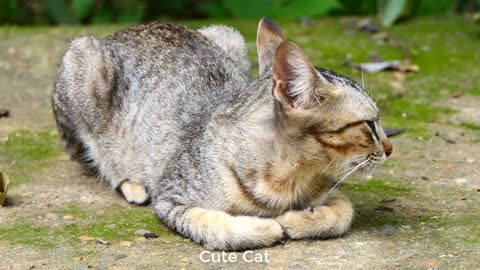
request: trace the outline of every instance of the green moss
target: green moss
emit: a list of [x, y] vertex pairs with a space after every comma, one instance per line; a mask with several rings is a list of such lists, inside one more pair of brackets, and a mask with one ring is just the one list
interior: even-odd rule
[[11, 180], [11, 184], [14, 185], [28, 181], [48, 163], [49, 159], [59, 154], [62, 148], [59, 142], [58, 134], [48, 131], [40, 131], [36, 132], [30, 131], [18, 131], [9, 134], [6, 142], [0, 144], [0, 155], [3, 159], [0, 159], [0, 164], [5, 171], [9, 174]]
[[440, 242], [445, 243], [460, 245], [464, 248], [472, 247], [476, 247], [480, 245], [480, 221], [478, 220], [478, 216], [473, 216], [470, 214], [464, 214], [456, 218], [449, 217], [433, 218], [429, 218], [426, 222], [425, 226], [427, 226], [434, 232], [436, 240]]
[[364, 183], [356, 184], [352, 184], [348, 183], [343, 185], [343, 188], [347, 190], [352, 191], [366, 193], [371, 193], [380, 195], [385, 196], [397, 196], [404, 195], [408, 194], [414, 190], [410, 188], [401, 187], [389, 184], [389, 180], [374, 179], [368, 181]]
[[[54, 211], [60, 216], [68, 214], [74, 215], [76, 219], [74, 223], [62, 222], [57, 226], [32, 225], [27, 223], [18, 223], [0, 227], [0, 241], [6, 241], [12, 244], [27, 245], [45, 249], [51, 249], [66, 245], [73, 246], [80, 244], [79, 236], [85, 235], [111, 242], [133, 240], [140, 236], [134, 233], [139, 229], [145, 229], [154, 233], [161, 237], [171, 237], [177, 235], [160, 222], [150, 209], [133, 207], [128, 209], [123, 205], [113, 205], [108, 209], [100, 210], [86, 206], [67, 206], [64, 210]], [[110, 227], [113, 223], [114, 228]]]
[[480, 126], [472, 123], [461, 122], [463, 123], [460, 123], [460, 125], [461, 127], [477, 131], [480, 131]]

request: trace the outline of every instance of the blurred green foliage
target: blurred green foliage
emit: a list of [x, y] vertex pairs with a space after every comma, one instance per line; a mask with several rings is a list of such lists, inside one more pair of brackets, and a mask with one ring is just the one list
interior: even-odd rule
[[289, 19], [303, 17], [319, 17], [327, 15], [376, 15], [383, 25], [387, 27], [402, 19], [417, 15], [444, 14], [454, 12], [467, 12], [473, 14], [480, 6], [480, 0], [122, 0], [0, 0], [0, 24], [96, 24], [119, 23], [136, 23], [144, 21], [174, 19], [232, 18], [245, 19], [258, 19], [263, 16], [267, 16], [277, 19]]

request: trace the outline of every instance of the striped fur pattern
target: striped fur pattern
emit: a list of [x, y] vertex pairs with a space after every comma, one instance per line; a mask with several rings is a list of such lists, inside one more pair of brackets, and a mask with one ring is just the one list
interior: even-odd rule
[[328, 176], [337, 175], [342, 180], [355, 172], [366, 172], [384, 161], [393, 150], [381, 127], [378, 109], [368, 95], [357, 83], [333, 72], [313, 67], [301, 49], [293, 42], [285, 39], [279, 27], [265, 17], [259, 24], [257, 42], [260, 70], [260, 76], [252, 81], [248, 76], [249, 64], [243, 39], [238, 32], [230, 28], [216, 26], [198, 31], [177, 25], [154, 23], [138, 25], [116, 33], [104, 39], [86, 36], [73, 40], [61, 61], [52, 96], [54, 115], [65, 147], [74, 159], [97, 173], [99, 179], [120, 190], [128, 201], [139, 204], [151, 201], [151, 207], [162, 222], [180, 234], [211, 250], [238, 250], [269, 246], [286, 237], [294, 239], [335, 237], [345, 234], [349, 229], [353, 214], [352, 203], [337, 189], [332, 189]]

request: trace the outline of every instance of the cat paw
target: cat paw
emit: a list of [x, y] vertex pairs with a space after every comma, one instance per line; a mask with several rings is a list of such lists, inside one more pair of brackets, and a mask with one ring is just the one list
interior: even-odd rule
[[123, 181], [120, 185], [119, 190], [122, 194], [125, 199], [130, 203], [138, 205], [143, 205], [147, 203], [148, 199], [148, 195], [145, 186], [143, 185], [144, 184], [131, 182], [127, 180], [128, 181]]

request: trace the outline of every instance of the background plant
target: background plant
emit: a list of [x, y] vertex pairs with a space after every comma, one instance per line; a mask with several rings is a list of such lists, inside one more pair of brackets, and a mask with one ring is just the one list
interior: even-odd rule
[[125, 0], [121, 1], [109, 0], [0, 0], [0, 24], [96, 24], [119, 23], [136, 23], [144, 21], [174, 19], [236, 18], [241, 19], [257, 19], [263, 16], [267, 16], [277, 19], [293, 19], [301, 17], [310, 17], [314, 18], [328, 15], [332, 16], [345, 15], [376, 15], [383, 26], [388, 27], [401, 20], [410, 18], [416, 15], [432, 15], [447, 14], [456, 12], [472, 14], [473, 19], [479, 17], [480, 0], [320, 0], [187, 0]]

